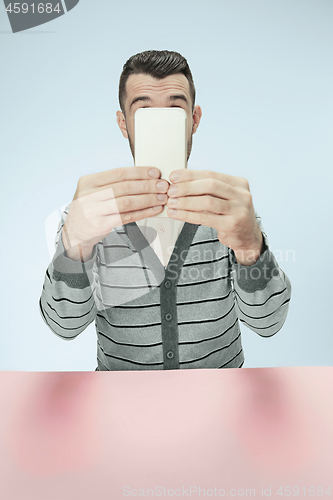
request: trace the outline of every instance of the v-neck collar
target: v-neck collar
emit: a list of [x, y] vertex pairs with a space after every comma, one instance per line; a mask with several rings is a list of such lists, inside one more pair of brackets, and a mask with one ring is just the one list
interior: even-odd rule
[[128, 238], [141, 257], [145, 266], [151, 270], [159, 285], [168, 273], [170, 280], [173, 273], [176, 276], [175, 281], [178, 282], [181, 270], [187, 256], [189, 248], [193, 240], [195, 234], [199, 226], [198, 225], [185, 222], [177, 238], [173, 251], [166, 268], [163, 265], [136, 222], [131, 222], [123, 226], [126, 234]]

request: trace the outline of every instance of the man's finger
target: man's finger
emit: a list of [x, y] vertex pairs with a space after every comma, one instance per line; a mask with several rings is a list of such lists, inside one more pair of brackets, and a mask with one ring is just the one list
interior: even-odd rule
[[176, 184], [171, 185], [167, 192], [168, 196], [173, 197], [177, 197], [201, 195], [210, 195], [227, 200], [231, 200], [237, 198], [237, 188], [220, 180], [216, 178], [207, 178], [203, 179], [196, 179], [189, 181], [180, 182]]
[[[150, 166], [146, 166], [142, 167], [123, 167], [112, 169], [105, 171], [93, 174], [88, 175], [84, 177], [85, 181], [88, 182], [94, 187], [98, 188], [113, 184], [127, 180], [144, 179], [155, 179], [159, 178], [161, 174], [160, 170], [154, 167]], [[155, 173], [155, 175], [150, 175], [150, 170], [152, 174]]]
[[184, 210], [178, 210], [174, 211], [174, 209], [168, 209], [167, 212], [169, 217], [178, 220], [186, 222], [193, 224], [216, 228], [221, 224], [221, 216], [208, 212], [195, 212]]
[[[247, 180], [243, 177], [233, 176], [226, 174], [209, 170], [200, 170], [184, 169], [180, 169], [174, 171], [170, 173], [169, 178], [171, 182], [176, 184], [180, 182], [204, 179], [209, 179], [207, 178], [215, 179], [235, 187], [249, 188], [249, 184]], [[177, 176], [173, 177], [174, 174], [178, 174]]]
[[[139, 194], [160, 193], [166, 193], [169, 186], [168, 181], [156, 178], [154, 179], [150, 178], [148, 179], [138, 179], [134, 180], [130, 179], [123, 182], [118, 182], [110, 185], [110, 184], [96, 188], [97, 187], [92, 187], [84, 189], [84, 194], [81, 194], [81, 197], [90, 195], [91, 196], [95, 194], [99, 202], [109, 198]], [[160, 188], [159, 183], [162, 183]]]
[[[175, 209], [185, 210], [195, 212], [208, 212], [217, 214], [222, 215], [230, 215], [232, 210], [232, 203], [231, 201], [208, 195], [203, 195], [201, 196], [188, 196], [177, 198], [169, 198], [167, 204], [168, 208]], [[176, 201], [176, 204], [171, 202]]]
[[132, 212], [126, 212], [121, 214], [117, 214], [107, 215], [106, 219], [108, 223], [115, 227], [118, 226], [141, 220], [144, 218], [153, 217], [157, 215], [157, 214], [163, 210], [163, 206], [159, 206], [157, 207], [153, 207], [147, 208], [143, 210], [139, 210]]
[[151, 194], [149, 195], [139, 195], [127, 196], [115, 198], [106, 198], [102, 204], [98, 215], [105, 216], [118, 213], [132, 212], [152, 207], [166, 204], [167, 198], [166, 194]]

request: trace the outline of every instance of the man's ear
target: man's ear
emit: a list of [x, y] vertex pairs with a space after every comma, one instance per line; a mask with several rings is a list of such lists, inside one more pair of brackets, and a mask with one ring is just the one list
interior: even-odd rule
[[193, 119], [192, 133], [194, 134], [196, 131], [199, 125], [201, 119], [202, 113], [202, 111], [199, 105], [196, 105], [194, 108], [192, 117]]
[[116, 114], [117, 123], [123, 135], [126, 139], [128, 139], [128, 135], [125, 118], [123, 113], [121, 111], [117, 111]]

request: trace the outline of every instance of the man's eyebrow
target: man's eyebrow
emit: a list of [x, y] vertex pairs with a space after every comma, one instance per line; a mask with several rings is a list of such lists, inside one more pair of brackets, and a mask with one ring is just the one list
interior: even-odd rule
[[180, 99], [184, 101], [188, 104], [188, 100], [185, 95], [181, 94], [177, 95], [173, 95], [168, 98], [173, 101], [174, 101], [178, 99]]
[[131, 103], [130, 106], [131, 109], [132, 105], [138, 101], [150, 101], [151, 99], [150, 97], [146, 96], [141, 96], [134, 98]]

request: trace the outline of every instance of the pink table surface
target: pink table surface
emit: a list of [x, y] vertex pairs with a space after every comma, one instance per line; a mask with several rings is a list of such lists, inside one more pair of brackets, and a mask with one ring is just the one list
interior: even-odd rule
[[327, 500], [333, 495], [333, 367], [247, 368], [245, 369], [105, 372], [0, 372], [0, 500], [67, 500], [142, 498], [220, 498], [224, 497], [319, 498]]

